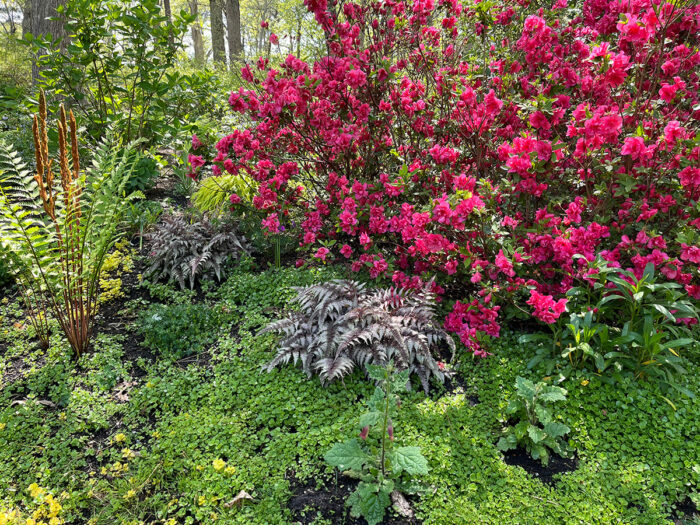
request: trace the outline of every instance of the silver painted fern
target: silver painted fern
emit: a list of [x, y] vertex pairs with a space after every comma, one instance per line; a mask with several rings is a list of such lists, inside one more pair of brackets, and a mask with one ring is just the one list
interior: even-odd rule
[[150, 241], [149, 252], [152, 263], [145, 273], [147, 277], [177, 281], [184, 290], [187, 281], [192, 289], [197, 278], [214, 274], [219, 281], [223, 277], [225, 261], [230, 257], [238, 257], [248, 251], [245, 245], [245, 238], [228, 229], [216, 229], [206, 218], [191, 222], [181, 215], [164, 216], [154, 231], [144, 236]]
[[310, 378], [316, 372], [324, 384], [340, 379], [351, 372], [357, 366], [364, 368], [366, 364], [383, 365], [393, 360], [400, 369], [407, 369], [418, 376], [427, 394], [431, 376], [443, 382], [444, 375], [430, 351], [443, 340], [454, 353], [454, 341], [434, 320], [435, 295], [426, 288], [415, 291], [391, 289], [368, 290], [362, 284], [348, 280], [337, 280], [329, 282], [298, 288], [295, 300], [301, 310], [289, 313], [287, 317], [269, 324], [261, 333], [275, 332], [281, 335], [277, 356], [263, 368], [269, 371], [282, 364], [299, 363]]

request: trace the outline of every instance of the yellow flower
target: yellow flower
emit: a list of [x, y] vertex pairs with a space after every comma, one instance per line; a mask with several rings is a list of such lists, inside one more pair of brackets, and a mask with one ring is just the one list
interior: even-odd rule
[[62, 420], [66, 420], [66, 414], [65, 412], [61, 412], [59, 415], [59, 419]]
[[177, 521], [173, 518], [171, 518], [166, 521], [165, 525], [177, 525]]
[[202, 506], [206, 504], [206, 497], [204, 496], [200, 496], [198, 499], [198, 505]]
[[136, 493], [135, 490], [131, 489], [124, 495], [124, 499], [130, 499], [134, 497], [135, 497]]
[[28, 489], [32, 498], [35, 498], [44, 493], [44, 490], [35, 483], [34, 483], [30, 485]]
[[62, 509], [62, 507], [58, 501], [53, 498], [53, 496], [49, 495], [46, 501], [49, 506], [49, 517], [56, 517]]
[[224, 469], [226, 465], [225, 461], [219, 458], [220, 459], [215, 459], [213, 462], [213, 466], [216, 471], [220, 471]]
[[0, 431], [4, 430], [6, 428], [6, 424], [4, 423], [0, 423]]
[[225, 470], [225, 473], [229, 475], [233, 475], [236, 471], [235, 467], [233, 466], [227, 466]]
[[126, 435], [122, 433], [119, 433], [114, 436], [114, 439], [117, 444], [118, 443], [124, 442], [126, 439]]
[[122, 450], [122, 454], [123, 458], [127, 459], [131, 459], [135, 457], [135, 453], [129, 449], [127, 448], [126, 448]]

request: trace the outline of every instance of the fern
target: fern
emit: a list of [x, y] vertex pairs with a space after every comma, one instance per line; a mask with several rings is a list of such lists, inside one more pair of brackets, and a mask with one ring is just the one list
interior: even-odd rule
[[0, 151], [2, 158], [0, 184], [0, 232], [3, 244], [15, 255], [9, 261], [11, 269], [22, 290], [31, 318], [45, 316], [46, 309], [50, 309], [70, 343], [77, 358], [88, 348], [99, 292], [99, 279], [105, 256], [119, 236], [118, 227], [129, 198], [122, 195], [134, 165], [129, 161], [133, 146], [121, 147], [109, 137], [97, 145], [92, 166], [85, 172], [81, 171], [76, 124], [72, 111], [68, 116], [62, 106], [58, 123], [59, 155], [57, 164], [49, 156], [47, 112], [43, 91], [40, 95], [39, 115], [34, 117], [33, 131], [36, 155], [36, 173], [30, 174], [25, 164], [5, 145]]
[[209, 275], [213, 273], [217, 280], [222, 280], [225, 262], [231, 257], [237, 257], [248, 252], [245, 239], [229, 229], [216, 230], [207, 219], [191, 222], [181, 215], [164, 216], [153, 232], [146, 235], [150, 245], [151, 264], [145, 273], [148, 278], [153, 277], [157, 280], [164, 279], [177, 282], [184, 290], [187, 282], [192, 289], [197, 278]]
[[199, 187], [192, 197], [192, 203], [198, 210], [204, 213], [221, 211], [229, 202], [229, 197], [234, 193], [238, 194], [244, 201], [250, 201], [253, 197], [255, 188], [254, 181], [244, 174], [230, 175], [232, 174], [223, 174], [225, 175], [208, 177], [202, 181]]
[[263, 369], [270, 371], [280, 365], [289, 363], [300, 364], [310, 378], [316, 372], [324, 384], [340, 379], [354, 370], [356, 365], [364, 368], [366, 364], [384, 365], [393, 360], [400, 369], [406, 369], [418, 376], [427, 394], [431, 376], [443, 382], [444, 376], [432, 355], [432, 349], [443, 340], [454, 353], [454, 343], [451, 337], [435, 323], [434, 312], [435, 297], [427, 288], [415, 291], [402, 291], [394, 289], [367, 290], [362, 284], [347, 280], [338, 280], [296, 289], [296, 302], [301, 309], [267, 325], [261, 333], [275, 332], [281, 335], [277, 355]]

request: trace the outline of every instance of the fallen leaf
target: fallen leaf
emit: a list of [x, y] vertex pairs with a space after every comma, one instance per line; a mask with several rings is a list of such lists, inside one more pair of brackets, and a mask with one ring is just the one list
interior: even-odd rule
[[393, 503], [393, 507], [398, 514], [404, 517], [409, 518], [413, 518], [414, 514], [410, 504], [403, 495], [403, 494], [396, 490], [391, 493], [391, 499]]
[[224, 504], [224, 507], [229, 508], [235, 506], [242, 506], [246, 500], [253, 500], [253, 497], [245, 491], [241, 490], [232, 500]]

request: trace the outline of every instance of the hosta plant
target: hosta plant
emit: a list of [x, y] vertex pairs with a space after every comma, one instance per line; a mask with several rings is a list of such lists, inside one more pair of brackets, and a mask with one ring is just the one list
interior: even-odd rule
[[394, 447], [395, 435], [393, 421], [400, 403], [399, 393], [406, 388], [409, 376], [407, 369], [397, 373], [392, 362], [384, 367], [368, 365], [369, 376], [379, 383], [368, 403], [369, 410], [359, 418], [359, 437], [335, 445], [323, 456], [327, 463], [360, 480], [356, 489], [348, 499], [347, 503], [351, 508], [351, 515], [355, 517], [364, 517], [370, 525], [374, 525], [381, 522], [392, 499], [399, 497], [397, 493], [416, 493], [419, 487], [410, 477], [428, 474], [428, 464], [419, 447], [413, 446]]
[[563, 438], [570, 431], [569, 427], [562, 423], [554, 420], [551, 404], [560, 401], [566, 401], [566, 390], [560, 387], [548, 385], [543, 382], [535, 383], [522, 377], [517, 377], [515, 385], [516, 389], [515, 398], [510, 401], [506, 409], [508, 416], [519, 420], [515, 425], [507, 428], [497, 444], [498, 448], [505, 451], [524, 446], [533, 459], [538, 459], [545, 465], [549, 464], [550, 450], [563, 457], [569, 456], [569, 448]]
[[300, 362], [304, 371], [310, 376], [317, 372], [324, 383], [342, 378], [358, 366], [362, 367], [367, 364], [384, 365], [393, 359], [399, 369], [417, 374], [427, 393], [431, 376], [442, 382], [444, 375], [431, 351], [442, 341], [454, 352], [454, 342], [435, 320], [434, 310], [435, 298], [428, 288], [407, 291], [394, 288], [371, 290], [357, 282], [349, 280], [336, 280], [328, 282], [297, 288], [298, 311], [292, 311], [283, 319], [270, 323], [261, 333], [276, 332], [282, 335], [276, 356], [265, 368], [269, 371], [281, 364]]
[[28, 312], [43, 343], [48, 344], [45, 322], [45, 310], [50, 310], [67, 338], [77, 358], [87, 349], [98, 304], [100, 275], [105, 258], [119, 236], [118, 226], [130, 198], [123, 195], [132, 170], [132, 146], [122, 147], [113, 140], [102, 141], [94, 152], [93, 165], [85, 171], [81, 170], [76, 122], [72, 112], [67, 115], [62, 106], [57, 127], [58, 143], [58, 161], [50, 157], [46, 100], [42, 91], [40, 95], [39, 114], [34, 117], [33, 133], [36, 156], [36, 172], [31, 174], [15, 155], [6, 153], [0, 173], [0, 236], [15, 256], [8, 259], [12, 271], [21, 288]]
[[153, 231], [145, 236], [149, 241], [149, 252], [151, 263], [145, 274], [148, 277], [153, 277], [157, 280], [164, 279], [177, 282], [183, 290], [187, 285], [193, 289], [197, 278], [216, 276], [217, 281], [222, 279], [226, 262], [247, 253], [245, 237], [239, 236], [228, 224], [218, 228], [205, 218], [198, 220], [191, 220], [183, 215], [165, 215]]

